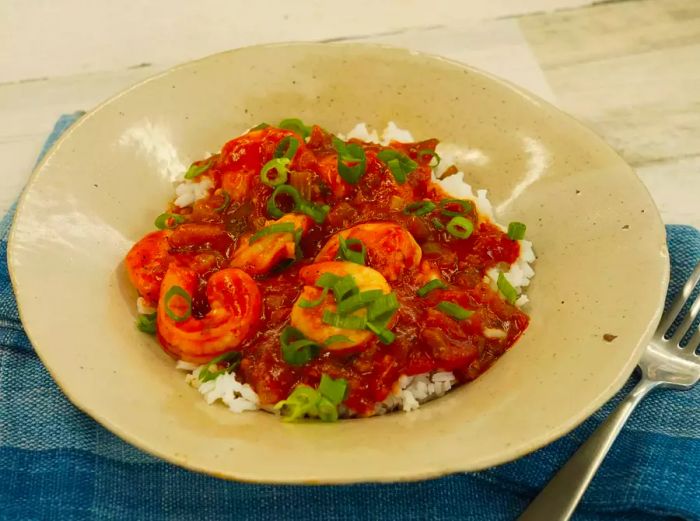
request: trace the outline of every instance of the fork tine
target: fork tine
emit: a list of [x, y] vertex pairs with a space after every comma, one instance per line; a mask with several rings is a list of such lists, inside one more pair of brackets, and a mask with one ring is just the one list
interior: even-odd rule
[[698, 263], [688, 280], [673, 302], [670, 308], [664, 315], [657, 329], [657, 334], [665, 335], [681, 311], [696, 285], [700, 279], [700, 263]]
[[690, 339], [686, 348], [690, 353], [695, 353], [700, 347], [700, 328], [698, 328]]
[[682, 322], [676, 330], [674, 334], [669, 340], [674, 343], [679, 344], [683, 338], [689, 331], [695, 319], [700, 311], [700, 298], [696, 298], [695, 301], [684, 318]]

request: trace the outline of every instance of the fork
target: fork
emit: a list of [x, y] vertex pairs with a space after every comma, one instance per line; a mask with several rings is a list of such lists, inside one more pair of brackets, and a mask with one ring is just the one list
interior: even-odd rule
[[[521, 515], [518, 521], [564, 521], [569, 519], [624, 424], [640, 401], [652, 390], [658, 387], [686, 390], [694, 386], [700, 378], [700, 357], [696, 352], [700, 343], [700, 330], [697, 326], [691, 330], [695, 319], [700, 311], [700, 296], [693, 302], [692, 293], [700, 278], [700, 263], [698, 263], [690, 277], [668, 311], [662, 317], [658, 327], [649, 344], [642, 354], [638, 367], [642, 377], [633, 390], [594, 432], [552, 479]], [[672, 326], [678, 319], [682, 320], [676, 331], [672, 332]], [[682, 340], [690, 335], [690, 340], [682, 346]], [[683, 313], [687, 304], [691, 305], [688, 313]]]

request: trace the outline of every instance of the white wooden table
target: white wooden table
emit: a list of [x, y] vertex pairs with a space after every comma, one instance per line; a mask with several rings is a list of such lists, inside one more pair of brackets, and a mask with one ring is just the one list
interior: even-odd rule
[[351, 3], [330, 0], [243, 2], [239, 0], [153, 0], [149, 2], [114, 2], [107, 0], [4, 0], [0, 5], [0, 211], [4, 212], [22, 190], [43, 141], [59, 114], [90, 108], [126, 87], [175, 64], [231, 48], [260, 43], [299, 40], [328, 41], [341, 40], [382, 42], [434, 53], [468, 63], [508, 79], [546, 98], [594, 128], [628, 160], [649, 188], [666, 222], [700, 225], [700, 2], [696, 0], [637, 0], [596, 2], [589, 0], [355, 0]]

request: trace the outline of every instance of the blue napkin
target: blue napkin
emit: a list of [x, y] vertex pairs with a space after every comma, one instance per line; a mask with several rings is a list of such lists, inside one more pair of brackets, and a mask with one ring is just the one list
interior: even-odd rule
[[[180, 519], [211, 518], [292, 521], [311, 519], [513, 520], [555, 472], [632, 387], [634, 376], [616, 397], [571, 434], [518, 461], [481, 472], [461, 474], [423, 482], [340, 486], [273, 486], [229, 482], [190, 472], [156, 459], [123, 442], [71, 405], [46, 372], [21, 328], [6, 266], [7, 235], [12, 215], [7, 215], [0, 224], [0, 493], [0, 520], [50, 519]], [[605, 520], [700, 519], [700, 386], [688, 392], [658, 390], [640, 405], [618, 439], [575, 514], [574, 520]], [[667, 226], [672, 265], [670, 294], [676, 294], [700, 257], [700, 232], [688, 226]], [[79, 114], [61, 117], [47, 143], [47, 147]]]

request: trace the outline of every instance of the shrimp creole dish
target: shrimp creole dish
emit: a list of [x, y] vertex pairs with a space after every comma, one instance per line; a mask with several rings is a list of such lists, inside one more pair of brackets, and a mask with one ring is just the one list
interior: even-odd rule
[[234, 412], [264, 409], [289, 421], [318, 420], [372, 416], [398, 410], [408, 412], [478, 377], [518, 340], [528, 326], [527, 298], [522, 291], [534, 274], [530, 264], [536, 259], [523, 222], [496, 223], [485, 190], [472, 191], [457, 167], [459, 153], [435, 139], [415, 141], [411, 134], [390, 122], [380, 135], [361, 123], [344, 136], [291, 118], [274, 125], [261, 124], [225, 144], [219, 153], [191, 164], [166, 212], [155, 218], [155, 228], [133, 246], [125, 258], [129, 278], [137, 291], [138, 329], [156, 337], [163, 350], [176, 360], [187, 381], [211, 404], [219, 402]]

